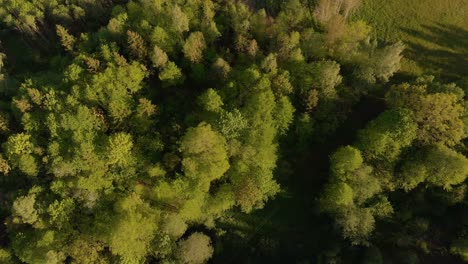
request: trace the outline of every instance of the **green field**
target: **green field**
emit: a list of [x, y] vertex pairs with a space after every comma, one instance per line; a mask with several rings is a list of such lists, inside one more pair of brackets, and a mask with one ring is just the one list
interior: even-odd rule
[[407, 44], [406, 58], [402, 71], [411, 74], [419, 74], [424, 72], [445, 77], [451, 79], [455, 79], [468, 76], [468, 0], [365, 0], [353, 19], [362, 19], [368, 22], [373, 27], [378, 38], [392, 42], [398, 40], [403, 40]]

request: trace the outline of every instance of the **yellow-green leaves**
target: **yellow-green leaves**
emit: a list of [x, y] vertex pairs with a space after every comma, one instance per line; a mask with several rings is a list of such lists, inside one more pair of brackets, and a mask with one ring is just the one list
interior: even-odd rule
[[150, 57], [154, 67], [158, 68], [164, 66], [168, 60], [168, 55], [160, 48], [156, 45], [155, 45], [151, 54], [150, 53]]
[[206, 262], [210, 258], [213, 253], [213, 248], [211, 245], [211, 239], [207, 236], [202, 233], [192, 233], [192, 235], [186, 239], [179, 242], [178, 254], [177, 258], [179, 259], [181, 263], [186, 264], [202, 264]]
[[338, 209], [344, 208], [348, 206], [353, 206], [353, 191], [350, 186], [343, 182], [338, 182], [336, 183], [331, 183], [325, 188], [324, 193], [320, 202], [321, 210], [326, 211], [332, 212]]
[[72, 213], [75, 208], [75, 203], [73, 199], [71, 198], [65, 198], [67, 199], [60, 200], [56, 200], [52, 203], [49, 206], [47, 212], [49, 213], [50, 217], [50, 224], [57, 227], [59, 230], [63, 228], [68, 226], [69, 227], [72, 220]]
[[13, 263], [12, 256], [12, 254], [7, 250], [3, 248], [0, 248], [0, 262], [7, 264]]
[[364, 129], [359, 132], [357, 145], [367, 159], [375, 161], [378, 163], [383, 161], [391, 163], [397, 161], [403, 149], [411, 145], [417, 136], [417, 126], [412, 117], [412, 113], [406, 109], [396, 109], [384, 112], [376, 119], [370, 122], [370, 124]]
[[62, 46], [68, 51], [73, 51], [75, 42], [76, 41], [74, 37], [69, 33], [67, 29], [60, 25], [57, 25], [56, 28], [57, 35], [59, 36]]
[[450, 249], [451, 252], [460, 256], [464, 261], [468, 261], [468, 240], [465, 236], [465, 238], [461, 238], [453, 242]]
[[440, 143], [450, 146], [457, 144], [465, 135], [464, 132], [462, 117], [464, 112], [464, 106], [460, 100], [459, 89], [452, 89], [447, 91], [437, 92], [432, 92], [432, 86], [437, 86], [437, 83], [433, 84], [430, 83], [422, 85], [411, 85], [407, 83], [392, 87], [386, 96], [387, 101], [391, 106], [396, 107], [406, 108], [412, 111], [413, 116], [413, 120], [417, 123], [418, 127], [417, 139], [423, 143], [428, 145]]
[[293, 116], [295, 111], [295, 109], [288, 97], [284, 96], [282, 96], [277, 100], [277, 104], [276, 107], [273, 112], [273, 117], [276, 122], [276, 126], [279, 134], [286, 134], [287, 131], [289, 127], [293, 120]]
[[177, 32], [182, 33], [189, 30], [189, 20], [187, 16], [182, 10], [178, 5], [174, 6], [170, 12], [172, 21], [172, 29]]
[[468, 159], [463, 155], [443, 145], [436, 145], [428, 148], [418, 155], [416, 159], [410, 160], [403, 166], [402, 177], [403, 186], [407, 190], [413, 189], [420, 183], [426, 181], [432, 185], [443, 187], [444, 189], [449, 190], [455, 185], [464, 182], [468, 175]]
[[330, 157], [331, 165], [331, 169], [332, 173], [338, 177], [341, 177], [346, 174], [352, 172], [361, 167], [363, 163], [363, 159], [359, 150], [355, 148], [350, 146], [346, 146], [339, 149]]
[[182, 71], [181, 70], [175, 63], [170, 61], [166, 63], [162, 69], [159, 74], [159, 79], [169, 84], [175, 84], [181, 81], [183, 77]]
[[108, 153], [108, 159], [109, 164], [113, 165], [122, 166], [128, 165], [129, 163], [133, 162], [133, 157], [131, 152], [133, 147], [132, 137], [128, 134], [122, 133], [118, 133], [113, 135], [109, 138]]
[[375, 228], [375, 219], [370, 208], [357, 208], [349, 207], [344, 210], [341, 216], [337, 218], [337, 223], [340, 227], [342, 231], [344, 239], [350, 239], [352, 244], [357, 245], [362, 244], [366, 244], [368, 240], [370, 235]]
[[133, 100], [132, 95], [141, 89], [143, 80], [147, 75], [146, 67], [141, 64], [133, 61], [132, 63], [121, 66], [109, 65], [104, 71], [93, 76], [91, 84], [86, 86], [85, 93], [88, 100], [103, 104], [109, 112], [114, 122], [118, 123], [121, 122], [132, 113]]
[[224, 138], [213, 130], [209, 124], [202, 123], [194, 128], [189, 128], [184, 136], [181, 140], [180, 148], [183, 158], [182, 164], [184, 173], [188, 177], [198, 181], [202, 184], [204, 190], [207, 191], [209, 187], [210, 182], [223, 176], [225, 172], [229, 169], [229, 166]]
[[203, 57], [203, 52], [206, 47], [206, 45], [204, 37], [202, 32], [192, 32], [186, 40], [183, 47], [184, 54], [187, 59], [194, 63], [197, 63], [201, 61]]
[[131, 55], [135, 58], [141, 60], [145, 59], [146, 56], [148, 52], [146, 46], [145, 41], [141, 35], [136, 32], [128, 30], [127, 33], [127, 37], [128, 47]]
[[32, 153], [34, 149], [34, 146], [31, 141], [31, 136], [27, 134], [21, 133], [10, 136], [4, 146], [6, 151], [7, 158], [13, 166], [18, 168], [24, 173], [29, 176], [36, 176], [38, 172], [37, 164], [35, 159]]
[[235, 109], [231, 111], [222, 111], [216, 123], [216, 127], [226, 139], [230, 140], [236, 138], [240, 136], [243, 130], [247, 128], [247, 121], [242, 114], [238, 109]]
[[372, 168], [366, 165], [360, 151], [352, 146], [340, 147], [330, 158], [332, 177], [326, 186], [321, 196], [320, 204], [323, 211], [334, 215], [336, 222], [341, 229], [344, 237], [350, 239], [353, 244], [358, 244], [367, 243], [367, 240], [374, 228], [375, 217], [385, 217], [393, 211], [391, 205], [380, 200], [374, 202], [373, 197], [382, 192], [382, 184], [372, 172]]
[[20, 155], [24, 155], [31, 154], [33, 150], [33, 145], [30, 140], [31, 136], [27, 134], [21, 133], [20, 134], [16, 134], [9, 137], [5, 147], [7, 152], [8, 156]]
[[154, 237], [158, 228], [157, 223], [159, 216], [154, 210], [137, 195], [133, 193], [119, 201], [115, 206], [116, 214], [108, 225], [112, 225], [112, 232], [108, 234], [110, 248], [113, 253], [120, 256], [122, 263], [131, 264], [137, 264], [142, 262], [150, 249], [150, 243]]
[[199, 103], [204, 110], [210, 112], [218, 113], [223, 110], [222, 109], [223, 103], [222, 99], [219, 95], [216, 90], [215, 90], [211, 88], [207, 90], [198, 98]]
[[19, 197], [14, 201], [12, 211], [14, 217], [14, 221], [18, 223], [22, 223], [29, 224], [33, 225], [39, 221], [39, 215], [38, 211], [35, 207], [36, 201], [36, 194], [27, 194], [29, 195]]

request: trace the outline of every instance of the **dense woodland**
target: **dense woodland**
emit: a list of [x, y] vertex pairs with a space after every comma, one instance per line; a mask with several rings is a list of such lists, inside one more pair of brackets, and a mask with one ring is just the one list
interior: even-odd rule
[[437, 75], [400, 73], [405, 43], [382, 40], [367, 22], [353, 17], [361, 1], [354, 0], [275, 0], [247, 1], [213, 0], [0, 0], [0, 263], [51, 264], [55, 263], [94, 264], [181, 263], [185, 264], [224, 263], [458, 263], [468, 260], [468, 202], [467, 198], [468, 154], [468, 121], [467, 106], [468, 75], [444, 71]]

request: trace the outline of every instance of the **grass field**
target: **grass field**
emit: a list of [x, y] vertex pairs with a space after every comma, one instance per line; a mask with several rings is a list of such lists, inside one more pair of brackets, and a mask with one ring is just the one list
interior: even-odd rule
[[420, 74], [424, 72], [444, 77], [450, 79], [468, 78], [468, 0], [363, 0], [363, 4], [352, 19], [362, 19], [372, 25], [378, 38], [391, 42], [401, 40], [407, 45], [406, 58], [404, 62], [402, 71], [409, 74]]

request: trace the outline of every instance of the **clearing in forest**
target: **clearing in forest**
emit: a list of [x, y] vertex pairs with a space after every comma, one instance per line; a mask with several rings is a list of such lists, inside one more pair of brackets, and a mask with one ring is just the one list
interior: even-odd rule
[[353, 18], [367, 21], [374, 29], [377, 36], [381, 39], [392, 42], [400, 39], [406, 44], [407, 49], [402, 71], [407, 74], [418, 75], [424, 72], [452, 79], [468, 77], [468, 0], [365, 0]]

